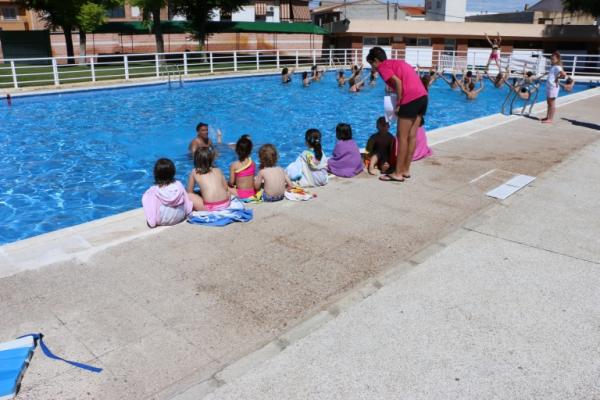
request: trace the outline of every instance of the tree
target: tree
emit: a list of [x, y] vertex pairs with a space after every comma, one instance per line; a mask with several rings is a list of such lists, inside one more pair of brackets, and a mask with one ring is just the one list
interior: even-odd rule
[[106, 18], [105, 15], [107, 7], [113, 7], [123, 3], [123, 0], [16, 0], [18, 4], [28, 9], [33, 10], [39, 13], [46, 24], [47, 28], [52, 29], [61, 28], [64, 34], [68, 59], [68, 63], [74, 63], [74, 50], [72, 36], [72, 32], [74, 28], [79, 28], [80, 36], [80, 51], [81, 55], [85, 55], [86, 33], [92, 31], [105, 22]]
[[162, 8], [168, 5], [168, 0], [130, 0], [131, 5], [142, 8], [143, 12], [143, 19], [146, 23], [151, 20], [156, 42], [157, 53], [164, 53], [164, 41], [161, 24], [160, 13]]
[[[47, 28], [52, 29], [61, 28], [64, 32], [67, 54], [68, 57], [74, 57], [72, 34], [73, 29], [77, 24], [77, 18], [81, 5], [81, 0], [16, 0], [16, 3], [27, 9], [37, 11], [45, 23]], [[69, 58], [69, 63], [74, 63], [73, 59]]]
[[89, 2], [82, 5], [78, 17], [78, 21], [80, 44], [80, 51], [79, 53], [80, 57], [84, 57], [86, 53], [87, 40], [86, 33], [91, 32], [96, 29], [101, 25], [105, 23], [107, 19], [106, 14], [106, 9], [104, 5], [92, 2]]
[[219, 10], [223, 13], [232, 13], [240, 9], [243, 5], [248, 4], [248, 0], [173, 0], [174, 12], [185, 15], [190, 24], [193, 31], [202, 46], [207, 36], [206, 28], [209, 20], [213, 18], [215, 10]]
[[573, 12], [582, 12], [590, 14], [597, 18], [600, 17], [600, 1], [596, 0], [563, 0], [563, 5], [568, 11]]

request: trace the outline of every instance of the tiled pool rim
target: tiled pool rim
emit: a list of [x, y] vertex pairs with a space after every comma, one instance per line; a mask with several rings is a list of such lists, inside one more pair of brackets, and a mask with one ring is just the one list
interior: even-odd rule
[[[147, 228], [142, 209], [136, 209], [50, 232], [0, 246], [0, 279], [30, 269], [35, 269], [62, 261], [77, 259], [84, 261], [99, 251], [134, 239], [152, 235], [173, 227]], [[519, 119], [519, 115], [507, 116], [500, 113], [429, 131], [428, 138], [430, 146], [465, 137]], [[59, 93], [114, 89], [141, 86], [163, 85], [168, 83], [155, 81], [80, 88], [82, 87], [16, 93], [12, 96], [30, 96], [47, 95]], [[557, 98], [557, 107], [600, 95], [600, 87]], [[279, 73], [266, 72], [253, 74], [239, 74], [223, 76], [209, 76], [187, 79], [187, 81], [214, 80], [253, 76], [277, 75]], [[536, 104], [531, 112], [536, 113], [545, 110], [545, 101]]]

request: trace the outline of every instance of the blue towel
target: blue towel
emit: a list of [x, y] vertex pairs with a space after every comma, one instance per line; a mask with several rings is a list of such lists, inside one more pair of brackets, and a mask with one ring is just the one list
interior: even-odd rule
[[244, 204], [237, 198], [233, 198], [229, 207], [230, 208], [218, 211], [198, 211], [194, 212], [189, 216], [187, 221], [190, 223], [208, 226], [215, 226], [220, 227], [228, 225], [234, 222], [250, 222], [253, 218], [253, 211], [245, 208]]
[[99, 372], [103, 369], [84, 364], [67, 360], [52, 353], [44, 343], [42, 334], [37, 333], [25, 335], [13, 341], [0, 343], [0, 400], [11, 399], [16, 396], [21, 380], [38, 343], [47, 357], [57, 360], [63, 361], [71, 365], [94, 372]]

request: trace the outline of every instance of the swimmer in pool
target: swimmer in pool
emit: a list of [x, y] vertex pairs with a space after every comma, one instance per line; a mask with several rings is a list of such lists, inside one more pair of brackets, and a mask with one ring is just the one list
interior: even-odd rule
[[344, 70], [340, 70], [338, 73], [338, 75], [337, 82], [339, 87], [343, 87], [345, 85], [346, 81]]
[[308, 71], [307, 73], [306, 71], [302, 73], [302, 83], [304, 87], [308, 87], [313, 79], [313, 78], [308, 76]]
[[466, 96], [468, 100], [475, 100], [484, 87], [484, 81], [479, 79], [480, 85], [479, 89], [475, 89], [475, 83], [472, 79], [468, 84], [459, 83], [459, 88], [460, 86], [461, 90]]
[[202, 148], [206, 148], [212, 146], [212, 142], [208, 136], [209, 128], [208, 124], [201, 122], [197, 125], [196, 130], [197, 136], [189, 143], [188, 149], [192, 155], [197, 149]]
[[488, 79], [493, 83], [496, 88], [502, 88], [502, 87], [508, 79], [510, 75], [509, 67], [507, 66], [505, 72], [500, 71], [496, 76], [492, 78], [489, 73], [489, 70], [485, 70], [484, 77]]
[[286, 67], [284, 67], [281, 72], [281, 80], [283, 84], [291, 83], [294, 70], [291, 70], [291, 71]]
[[564, 82], [559, 82], [559, 85], [567, 92], [572, 92], [575, 82], [571, 77], [567, 77], [566, 81], [563, 83]]

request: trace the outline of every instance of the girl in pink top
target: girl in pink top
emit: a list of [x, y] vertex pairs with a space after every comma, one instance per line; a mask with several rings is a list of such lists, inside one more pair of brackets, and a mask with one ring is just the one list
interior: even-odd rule
[[394, 89], [397, 95], [398, 101], [395, 112], [398, 116], [397, 130], [398, 148], [397, 164], [394, 172], [379, 177], [381, 181], [395, 181], [402, 182], [406, 178], [410, 178], [410, 167], [416, 143], [416, 133], [426, 112], [428, 103], [427, 91], [413, 67], [402, 60], [388, 60], [385, 51], [379, 47], [373, 47], [366, 58], [372, 68], [376, 70], [388, 86]]

